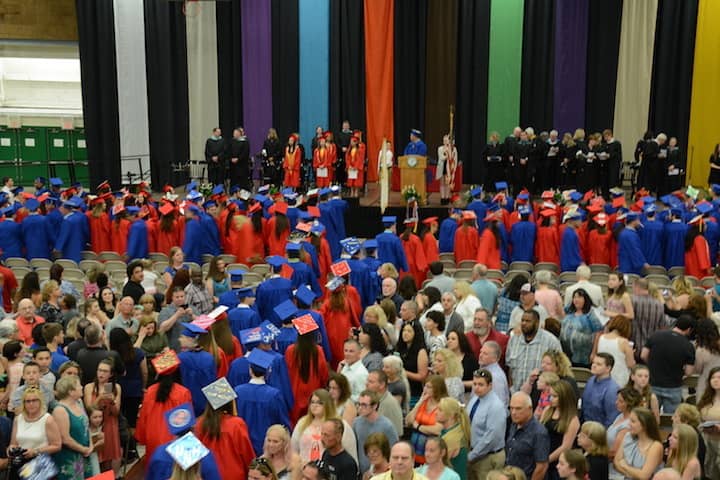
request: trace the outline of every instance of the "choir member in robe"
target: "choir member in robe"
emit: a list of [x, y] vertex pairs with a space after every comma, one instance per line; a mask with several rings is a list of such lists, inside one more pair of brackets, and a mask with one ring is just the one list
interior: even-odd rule
[[707, 241], [702, 234], [704, 224], [702, 215], [698, 215], [688, 222], [689, 226], [685, 241], [685, 274], [700, 279], [712, 275], [709, 249]]
[[455, 232], [454, 243], [454, 257], [457, 264], [465, 260], [473, 260], [478, 256], [479, 236], [476, 224], [476, 216], [474, 211], [468, 210], [462, 211], [462, 223]]
[[300, 186], [300, 175], [302, 160], [301, 149], [297, 146], [298, 138], [297, 134], [292, 134], [289, 138], [285, 151], [282, 166], [284, 173], [283, 185], [287, 187], [296, 188]]
[[546, 208], [540, 211], [540, 224], [537, 230], [537, 240], [535, 244], [535, 254], [537, 262], [544, 262], [553, 263], [559, 266], [560, 257], [559, 246], [559, 236], [556, 224], [557, 217], [555, 209]]
[[318, 146], [313, 153], [313, 167], [315, 170], [316, 185], [319, 187], [328, 187], [333, 182], [331, 153], [327, 145], [326, 137], [324, 135], [318, 138]]

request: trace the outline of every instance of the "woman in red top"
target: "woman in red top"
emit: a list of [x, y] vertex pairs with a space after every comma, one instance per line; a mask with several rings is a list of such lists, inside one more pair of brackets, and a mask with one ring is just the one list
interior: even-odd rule
[[596, 228], [592, 228], [587, 235], [587, 255], [586, 259], [588, 264], [601, 264], [610, 265], [611, 259], [611, 250], [612, 232], [608, 231], [607, 226], [607, 215], [604, 213], [600, 213], [595, 216], [593, 220], [596, 224]]
[[556, 226], [557, 217], [555, 209], [543, 209], [540, 213], [541, 220], [537, 232], [537, 239], [535, 245], [535, 255], [538, 262], [542, 262], [553, 263], [559, 266], [559, 239], [558, 230]]
[[332, 165], [330, 151], [326, 143], [326, 136], [319, 137], [319, 142], [318, 146], [313, 153], [313, 167], [315, 170], [316, 183], [317, 187], [328, 187], [333, 182], [332, 171]]
[[97, 253], [104, 251], [110, 251], [112, 247], [110, 233], [110, 219], [107, 210], [107, 206], [103, 197], [97, 197], [91, 203], [93, 207], [92, 210], [85, 212], [89, 222], [90, 234], [91, 250]]
[[419, 237], [412, 232], [416, 224], [415, 220], [407, 219], [405, 222], [405, 230], [400, 237], [410, 271], [408, 273], [414, 278], [416, 286], [421, 286], [427, 276], [428, 264], [425, 255], [423, 244]]
[[347, 176], [347, 180], [346, 184], [350, 189], [350, 196], [355, 197], [359, 196], [359, 190], [363, 185], [365, 150], [364, 144], [360, 144], [360, 139], [356, 134], [351, 137], [350, 145], [346, 152], [345, 160]]
[[486, 224], [485, 229], [481, 235], [476, 259], [478, 263], [484, 264], [488, 269], [501, 270], [501, 253], [500, 249], [501, 243], [501, 236], [497, 225], [498, 219], [494, 213], [489, 213], [484, 220]]
[[690, 227], [686, 235], [685, 244], [685, 274], [700, 279], [712, 275], [711, 270], [712, 266], [710, 260], [709, 246], [702, 232], [704, 226], [702, 216], [698, 215], [689, 222]]
[[472, 210], [467, 210], [462, 212], [462, 223], [455, 233], [454, 242], [454, 252], [455, 260], [457, 264], [465, 260], [473, 260], [477, 257], [479, 244], [479, 236], [476, 221], [476, 214]]
[[343, 279], [339, 277], [335, 277], [328, 286], [330, 293], [321, 306], [320, 311], [325, 322], [328, 339], [333, 358], [333, 368], [336, 368], [338, 363], [344, 356], [344, 343], [348, 336], [349, 331], [353, 327], [359, 327], [359, 318], [348, 297]]
[[287, 187], [292, 187], [297, 188], [300, 184], [300, 173], [302, 160], [301, 155], [301, 150], [297, 147], [298, 136], [295, 134], [291, 134], [288, 140], [288, 144], [286, 147], [283, 162], [284, 178], [283, 185]]
[[438, 217], [429, 217], [422, 221], [423, 225], [424, 225], [419, 235], [422, 241], [423, 248], [428, 265], [439, 260], [439, 250], [438, 241], [435, 235], [438, 230]]
[[307, 412], [308, 404], [313, 391], [324, 388], [328, 381], [329, 373], [326, 359], [321, 347], [317, 345], [317, 331], [315, 330], [298, 336], [295, 344], [289, 346], [285, 353], [285, 359], [288, 369], [291, 386], [295, 401], [293, 408], [290, 414], [290, 419], [293, 425]]

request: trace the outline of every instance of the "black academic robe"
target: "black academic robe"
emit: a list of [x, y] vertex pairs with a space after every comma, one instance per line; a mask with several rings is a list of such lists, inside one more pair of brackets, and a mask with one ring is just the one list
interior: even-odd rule
[[228, 165], [229, 167], [229, 177], [231, 185], [238, 185], [246, 189], [250, 190], [250, 145], [247, 137], [243, 136], [238, 138], [233, 138], [230, 143], [228, 155], [229, 159]]
[[484, 180], [484, 187], [486, 191], [494, 191], [496, 182], [507, 180], [505, 169], [506, 169], [506, 163], [503, 156], [503, 146], [498, 143], [487, 143], [483, 151], [481, 164], [482, 166], [481, 176]]

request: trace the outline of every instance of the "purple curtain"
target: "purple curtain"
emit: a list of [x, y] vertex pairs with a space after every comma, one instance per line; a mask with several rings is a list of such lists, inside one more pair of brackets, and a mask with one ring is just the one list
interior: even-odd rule
[[[554, 94], [553, 117], [554, 128], [561, 132], [572, 132], [577, 128], [584, 128], [585, 114], [586, 61], [589, 20], [589, 0], [557, 0], [556, 7], [555, 56], [554, 79]], [[614, 78], [607, 79], [614, 82]]]
[[261, 150], [268, 128], [272, 127], [272, 57], [271, 22], [271, 3], [266, 0], [242, 0], [241, 5], [241, 18], [242, 26], [241, 30], [243, 85], [243, 118], [245, 125], [245, 132], [251, 147], [251, 155]]

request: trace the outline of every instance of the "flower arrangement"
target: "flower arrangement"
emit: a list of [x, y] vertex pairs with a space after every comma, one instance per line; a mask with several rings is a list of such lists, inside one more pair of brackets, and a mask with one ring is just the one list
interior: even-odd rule
[[212, 195], [212, 191], [214, 187], [212, 183], [203, 183], [198, 186], [198, 191], [204, 196], [202, 197], [208, 198]]
[[406, 204], [410, 203], [414, 201], [419, 203], [421, 200], [420, 196], [414, 184], [410, 185], [404, 186], [401, 192], [401, 195]]

